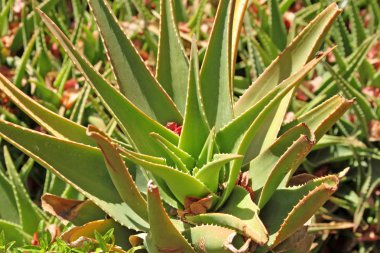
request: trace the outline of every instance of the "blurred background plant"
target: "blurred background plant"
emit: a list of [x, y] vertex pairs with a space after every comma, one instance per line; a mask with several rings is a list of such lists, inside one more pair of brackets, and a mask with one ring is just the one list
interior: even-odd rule
[[[324, 49], [337, 45], [336, 49], [329, 54], [325, 63], [310, 73], [298, 89], [283, 123], [293, 126], [304, 113], [337, 93], [341, 93], [347, 98], [356, 98], [356, 103], [316, 146], [297, 171], [301, 179], [305, 172], [319, 176], [340, 172], [344, 168], [350, 168], [334, 197], [322, 208], [316, 217], [316, 224], [308, 228], [319, 235], [313, 252], [379, 252], [380, 218], [380, 154], [378, 142], [380, 138], [380, 39], [380, 9], [378, 0], [338, 1], [344, 10], [323, 45]], [[86, 1], [76, 0], [48, 0], [44, 1], [2, 0], [0, 18], [0, 72], [26, 93], [47, 108], [83, 125], [93, 124], [117, 140], [123, 141], [124, 136], [117, 127], [116, 122], [102, 105], [99, 99], [74, 67], [59, 45], [41, 23], [39, 16], [33, 11], [37, 7], [47, 14], [83, 53], [86, 57], [111, 83], [115, 83], [110, 64], [107, 59], [94, 19], [90, 13]], [[49, 193], [71, 199], [84, 200], [82, 195], [6, 142], [2, 140], [0, 178], [0, 200], [10, 208], [0, 208], [0, 217], [4, 227], [9, 222], [20, 224], [19, 234], [0, 236], [0, 249], [8, 247], [8, 242], [22, 238], [29, 242], [41, 240], [33, 245], [41, 250], [56, 250], [66, 252], [65, 244], [58, 239], [52, 245], [48, 241], [65, 228], [56, 218], [49, 217], [40, 210], [42, 194]], [[237, 52], [237, 61], [234, 80], [234, 93], [236, 100], [274, 59], [314, 17], [333, 1], [291, 0], [250, 0], [243, 22], [243, 29]], [[158, 44], [159, 20], [159, 0], [115, 0], [110, 2], [110, 6], [138, 50], [140, 55], [152, 72], [155, 70]], [[201, 59], [213, 24], [218, 1], [204, 0], [175, 1], [174, 10], [186, 51], [190, 55], [191, 34], [196, 34]], [[44, 132], [42, 128], [14, 106], [6, 96], [0, 93], [0, 112], [3, 119]], [[23, 213], [28, 213], [28, 222], [41, 223], [39, 232], [28, 230]], [[110, 242], [112, 233], [105, 233], [104, 240]], [[89, 246], [95, 250], [102, 242], [101, 238], [98, 244]], [[19, 251], [33, 249], [26, 246]]]

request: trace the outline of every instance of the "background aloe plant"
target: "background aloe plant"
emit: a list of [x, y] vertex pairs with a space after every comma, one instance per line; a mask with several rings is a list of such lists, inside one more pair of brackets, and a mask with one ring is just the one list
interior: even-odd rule
[[[39, 133], [4, 121], [0, 121], [0, 129], [2, 137], [23, 151], [83, 194], [88, 200], [66, 200], [53, 195], [44, 195], [43, 202], [45, 209], [61, 218], [79, 226], [61, 236], [70, 244], [82, 236], [91, 237], [94, 230], [105, 231], [113, 226], [118, 244], [126, 249], [143, 243], [148, 251], [154, 252], [164, 249], [182, 249], [187, 252], [206, 250], [218, 252], [245, 251], [276, 249], [280, 251], [302, 246], [308, 252], [313, 237], [306, 234], [304, 225], [337, 188], [340, 175], [333, 175], [311, 180], [292, 176], [299, 164], [315, 144], [353, 102], [336, 95], [320, 105], [305, 111], [292, 123], [282, 127], [283, 119], [295, 88], [306, 75], [328, 52], [316, 55], [329, 28], [340, 11], [334, 4], [328, 7], [297, 36], [235, 103], [233, 79], [239, 34], [247, 1], [220, 1], [210, 39], [200, 69], [196, 44], [193, 40], [189, 60], [180, 41], [173, 11], [176, 7], [172, 1], [160, 1], [161, 16], [156, 75], [151, 74], [103, 1], [90, 0], [90, 5], [105, 45], [116, 78], [117, 88], [111, 84], [73, 47], [72, 43], [44, 13], [40, 12], [42, 19], [94, 90], [125, 135], [111, 138], [95, 127], [85, 128], [46, 109], [29, 98], [2, 76], [1, 89], [27, 114], [52, 135]], [[112, 219], [102, 220], [106, 212]], [[204, 238], [205, 232], [211, 232], [210, 238]], [[284, 48], [284, 42], [279, 42], [279, 50]], [[166, 127], [175, 128], [179, 136]], [[154, 180], [147, 188], [147, 179]], [[124, 239], [131, 234], [129, 242]]]

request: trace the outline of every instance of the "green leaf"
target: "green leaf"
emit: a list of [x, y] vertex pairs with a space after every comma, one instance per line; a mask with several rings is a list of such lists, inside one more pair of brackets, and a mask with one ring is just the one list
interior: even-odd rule
[[174, 8], [173, 0], [160, 0], [160, 29], [159, 44], [156, 75], [157, 79], [173, 100], [182, 114], [185, 112], [186, 96], [187, 79], [189, 71], [189, 63], [184, 51], [182, 43], [176, 25], [175, 17], [173, 12]]
[[[184, 204], [186, 197], [195, 197], [202, 198], [211, 193], [211, 191], [201, 182], [189, 174], [185, 173], [174, 168], [166, 165], [152, 163], [148, 161], [141, 159], [137, 157], [131, 152], [125, 150], [124, 154], [125, 154], [128, 159], [134, 163], [139, 165], [145, 170], [150, 171], [153, 175], [162, 179], [168, 186], [172, 193], [181, 204]], [[162, 187], [161, 185], [158, 186]]]
[[349, 13], [350, 17], [351, 17], [353, 26], [352, 29], [354, 29], [356, 36], [356, 46], [359, 46], [365, 40], [367, 36], [364, 26], [363, 22], [362, 22], [358, 7], [356, 1], [350, 1], [352, 9], [351, 10]]
[[[279, 104], [281, 100], [285, 96], [305, 77], [307, 73], [319, 63], [328, 52], [325, 52], [324, 54], [312, 60], [303, 67], [282, 82], [267, 93], [255, 104], [248, 110], [236, 118], [226, 126], [220, 130], [217, 135], [218, 140], [223, 152], [230, 152], [235, 149], [240, 145], [242, 137], [257, 119], [264, 109], [270, 105], [274, 106]], [[262, 143], [258, 142], [254, 142], [256, 149], [262, 147]], [[277, 133], [273, 133], [270, 137], [274, 140], [277, 136]], [[257, 155], [260, 150], [256, 150], [255, 154]], [[268, 126], [262, 129], [268, 130]], [[265, 122], [260, 123], [267, 126]], [[282, 123], [281, 119], [280, 123]]]
[[0, 170], [0, 204], [1, 202], [3, 207], [4, 206], [7, 208], [0, 208], [0, 219], [1, 219], [17, 224], [19, 224], [20, 221], [19, 216], [19, 212], [18, 214], [16, 199], [12, 188], [12, 184], [9, 181], [9, 180], [4, 174], [2, 170]]
[[208, 45], [202, 65], [200, 73], [200, 88], [203, 102], [206, 114], [210, 127], [216, 127], [217, 131], [233, 118], [232, 100], [231, 81], [231, 37], [233, 8], [235, 1], [231, 0], [232, 1], [220, 1]]
[[5, 238], [8, 242], [14, 241], [15, 242], [15, 246], [21, 246], [28, 242], [28, 243], [32, 240], [32, 236], [23, 231], [23, 229], [20, 225], [16, 224], [6, 221], [0, 219], [0, 234], [2, 230], [3, 232], [4, 230]]
[[150, 230], [148, 235], [147, 240], [151, 240], [149, 252], [158, 252], [169, 251], [173, 252], [196, 253], [192, 247], [186, 240], [172, 223], [162, 204], [158, 188], [150, 182], [148, 186], [148, 207]]
[[[267, 228], [270, 236], [268, 245], [272, 248], [274, 247], [287, 238], [303, 226], [337, 189], [338, 179], [335, 175], [325, 177], [310, 181], [304, 185], [285, 189], [277, 190], [265, 207], [260, 213], [260, 216]], [[273, 210], [277, 210], [274, 214]]]
[[[235, 73], [236, 57], [237, 59], [239, 41], [243, 22], [244, 16], [247, 9], [248, 4], [249, 0], [235, 0], [234, 12], [233, 16], [232, 25], [232, 34], [231, 51], [232, 49], [231, 57], [232, 55], [231, 62], [231, 68], [232, 72], [231, 73], [231, 77], [233, 77]], [[231, 88], [230, 86], [231, 93], [233, 90], [233, 82], [231, 82]]]
[[287, 33], [284, 22], [283, 21], [282, 14], [280, 11], [278, 0], [270, 0], [268, 2], [270, 10], [270, 26], [271, 24], [270, 33], [272, 41], [276, 44], [277, 48], [281, 50], [281, 51], [286, 47], [287, 41]]
[[[143, 153], [152, 155], [163, 156], [165, 155], [157, 147], [153, 139], [148, 138], [149, 133], [156, 132], [174, 144], [178, 144], [178, 136], [168, 129], [151, 119], [136, 107], [125, 97], [117, 90], [108, 83], [100, 74], [96, 72], [86, 59], [85, 59], [80, 55], [67, 38], [49, 18], [44, 13], [40, 12], [41, 18], [65, 49], [70, 57], [88, 80], [106, 106], [130, 138], [132, 143], [136, 146], [137, 150]], [[176, 121], [176, 118], [168, 118], [167, 121]]]
[[20, 223], [24, 231], [29, 234], [32, 234], [37, 231], [38, 226], [41, 220], [45, 220], [45, 218], [42, 214], [41, 210], [32, 201], [29, 196], [29, 195], [18, 174], [8, 149], [7, 146], [4, 146], [4, 157], [8, 173], [12, 183], [11, 182], [12, 186], [17, 205]]
[[[202, 103], [200, 92], [199, 75], [199, 68], [197, 47], [195, 41], [193, 41], [191, 50], [189, 78], [187, 89], [187, 93], [185, 114], [183, 126], [182, 131], [179, 142], [179, 148], [187, 152], [194, 158], [198, 158], [210, 131], [208, 126], [204, 107]], [[197, 142], [194, 141], [194, 136], [198, 137], [197, 138]]]
[[121, 224], [127, 227], [142, 231], [146, 230], [148, 225], [145, 221], [135, 215], [128, 205], [123, 202], [113, 184], [106, 167], [101, 151], [96, 148], [73, 142], [59, 139], [9, 123], [0, 120], [0, 135], [7, 141], [21, 150], [47, 169], [58, 176], [63, 180], [71, 185]]
[[165, 151], [171, 158], [181, 171], [185, 172], [189, 172], [193, 169], [195, 164], [195, 160], [187, 153], [173, 144], [169, 142], [161, 136], [155, 133], [151, 133], [151, 136], [157, 140], [157, 142]]
[[76, 226], [81, 226], [89, 222], [102, 219], [106, 216], [106, 213], [103, 211], [90, 200], [81, 201], [81, 200], [68, 199], [60, 197], [55, 195], [49, 194], [44, 194], [41, 198], [41, 203], [43, 210], [52, 215], [64, 221], [70, 222]]
[[40, 31], [36, 31], [33, 35], [31, 39], [29, 41], [27, 47], [24, 52], [21, 58], [20, 63], [17, 67], [13, 81], [15, 86], [20, 87], [21, 87], [22, 81], [22, 79], [25, 75], [26, 66], [29, 59], [34, 48], [37, 36]]
[[29, 116], [50, 133], [57, 137], [71, 140], [90, 145], [95, 145], [93, 141], [86, 135], [86, 129], [83, 127], [59, 115], [52, 112], [39, 104], [31, 98], [15, 87], [7, 78], [0, 74], [0, 88], [12, 101], [15, 104], [24, 112]]
[[197, 171], [194, 176], [210, 189], [212, 192], [216, 192], [218, 188], [219, 184], [219, 175], [220, 171], [225, 165], [234, 160], [243, 158], [244, 157], [240, 155], [228, 154], [216, 154], [214, 157], [213, 161], [210, 162], [206, 164]]
[[232, 215], [242, 220], [250, 227], [255, 230], [253, 240], [259, 244], [262, 245], [267, 242], [268, 238], [268, 233], [264, 225], [258, 216], [259, 209], [253, 201], [250, 194], [246, 190], [239, 186], [235, 186], [228, 200], [220, 210], [220, 212]]
[[132, 43], [126, 36], [107, 6], [106, 2], [101, 0], [90, 0], [89, 2], [93, 13], [106, 47], [109, 57], [111, 61], [116, 78], [121, 91], [130, 101], [150, 117], [159, 121], [160, 123], [165, 124], [170, 121], [181, 122], [182, 118], [174, 104], [169, 97], [155, 79], [147, 68], [134, 47]]
[[[214, 225], [201, 225], [186, 230], [182, 233], [187, 240], [192, 244], [196, 252], [219, 253], [243, 252], [247, 252], [249, 248], [249, 244], [250, 240], [244, 241], [245, 240], [232, 229]], [[205, 240], [205, 236], [207, 233], [207, 240]]]
[[340, 96], [336, 95], [303, 115], [298, 118], [290, 123], [284, 126], [281, 130], [283, 132], [300, 123], [305, 123], [315, 135], [317, 141], [322, 138], [322, 137], [332, 126], [348, 109], [352, 105], [354, 101], [350, 100], [347, 100]]
[[98, 129], [92, 126], [89, 126], [87, 131], [88, 135], [94, 139], [97, 143], [103, 154], [104, 160], [107, 166], [110, 177], [120, 196], [131, 208], [137, 214], [146, 221], [148, 222], [147, 204], [146, 201], [140, 193], [127, 168], [125, 164], [120, 155], [116, 145], [102, 132]]
[[258, 102], [267, 92], [304, 66], [314, 55], [320, 46], [333, 21], [341, 11], [334, 2], [315, 18], [294, 40], [272, 63], [265, 71], [250, 87], [239, 99], [235, 105], [234, 110], [236, 115], [240, 115], [254, 104]]
[[283, 180], [287, 173], [293, 174], [303, 160], [310, 151], [315, 142], [314, 137], [306, 125], [301, 124], [289, 130], [278, 138], [267, 150], [262, 153], [251, 162], [249, 171], [252, 182], [252, 189], [255, 191], [262, 190], [256, 196], [259, 208], [263, 208]]

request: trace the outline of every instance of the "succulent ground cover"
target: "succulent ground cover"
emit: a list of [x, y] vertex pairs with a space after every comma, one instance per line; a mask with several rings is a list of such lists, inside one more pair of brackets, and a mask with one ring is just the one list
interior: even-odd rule
[[0, 196], [8, 208], [0, 208], [0, 247], [8, 251], [108, 252], [322, 252], [329, 250], [376, 252], [379, 227], [378, 164], [378, 93], [379, 80], [378, 47], [379, 7], [376, 1], [343, 3], [340, 7], [335, 3], [303, 1], [169, 1], [116, 1], [109, 3], [100, 0], [80, 1], [49, 1], [41, 2], [10, 1], [2, 3], [3, 69], [0, 80], [3, 102], [0, 132], [3, 142], [4, 167], [0, 171]]

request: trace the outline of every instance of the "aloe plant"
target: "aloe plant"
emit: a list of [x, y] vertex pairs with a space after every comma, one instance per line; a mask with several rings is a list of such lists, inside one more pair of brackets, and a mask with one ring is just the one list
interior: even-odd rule
[[[172, 0], [160, 0], [160, 32], [156, 74], [151, 74], [103, 0], [88, 0], [101, 35], [117, 81], [117, 88], [95, 70], [60, 29], [39, 9], [40, 17], [94, 90], [125, 135], [128, 144], [115, 139], [93, 126], [83, 127], [48, 110], [25, 95], [4, 77], [0, 75], [0, 88], [22, 110], [50, 133], [46, 135], [0, 119], [0, 136], [5, 139], [72, 186], [87, 198], [83, 201], [65, 199], [52, 195], [45, 195], [42, 199], [45, 210], [77, 226], [62, 235], [62, 239], [74, 246], [91, 238], [95, 231], [104, 232], [113, 227], [117, 245], [126, 250], [143, 247], [147, 252], [264, 252], [272, 250], [309, 249], [314, 238], [305, 231], [305, 225], [337, 189], [340, 176], [332, 175], [307, 181], [295, 181], [293, 176], [298, 166], [316, 143], [351, 105], [352, 101], [337, 95], [310, 110], [291, 124], [281, 125], [294, 90], [307, 73], [315, 67], [329, 51], [317, 55], [325, 36], [340, 10], [335, 4], [330, 5], [307, 26], [235, 102], [233, 95], [233, 81], [236, 52], [246, 1], [220, 1], [204, 58], [200, 69], [196, 41], [193, 40], [189, 59], [180, 40]], [[12, 232], [12, 227], [0, 227]]]

